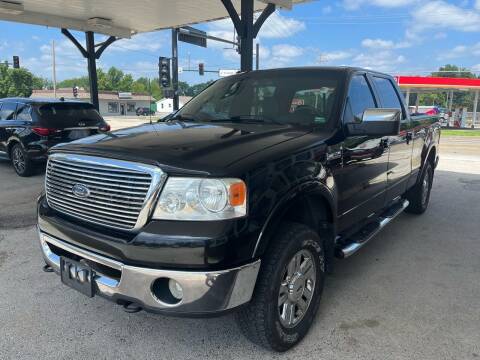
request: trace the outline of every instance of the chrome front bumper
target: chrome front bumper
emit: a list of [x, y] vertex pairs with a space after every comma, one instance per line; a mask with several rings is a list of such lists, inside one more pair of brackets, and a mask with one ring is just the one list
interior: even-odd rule
[[[97, 294], [118, 303], [127, 302], [133, 302], [147, 310], [183, 315], [189, 315], [215, 313], [234, 308], [251, 300], [260, 265], [260, 260], [237, 268], [210, 272], [166, 270], [137, 267], [126, 265], [120, 262], [83, 249], [51, 236], [39, 230], [39, 234], [42, 252], [46, 263], [52, 267], [56, 273], [60, 274], [60, 255], [84, 260], [88, 263], [96, 265], [94, 282]], [[172, 279], [180, 284], [183, 290], [183, 297], [178, 303], [172, 304], [161, 301], [152, 291], [154, 281], [161, 278]], [[110, 274], [119, 274], [114, 277]]]

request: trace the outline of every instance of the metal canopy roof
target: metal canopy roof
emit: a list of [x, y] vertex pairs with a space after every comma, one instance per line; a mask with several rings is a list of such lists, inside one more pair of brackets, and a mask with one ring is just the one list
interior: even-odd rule
[[[0, 20], [10, 21], [83, 31], [88, 31], [125, 38], [129, 38], [133, 34], [216, 20], [230, 17], [220, 0], [81, 0], [0, 0]], [[306, 0], [254, 0], [254, 11], [263, 10], [268, 3], [273, 3], [280, 7], [291, 7], [292, 4], [304, 2]], [[241, 0], [231, 0], [239, 14]]]

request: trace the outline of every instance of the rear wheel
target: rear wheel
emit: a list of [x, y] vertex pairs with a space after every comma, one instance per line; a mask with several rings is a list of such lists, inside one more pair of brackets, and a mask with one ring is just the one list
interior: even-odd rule
[[410, 203], [405, 211], [411, 213], [417, 214], [421, 214], [425, 212], [428, 207], [433, 179], [434, 174], [433, 169], [431, 162], [427, 162], [426, 164], [420, 180], [410, 191], [407, 196]]
[[27, 155], [20, 144], [16, 143], [13, 147], [10, 155], [12, 164], [16, 172], [19, 176], [26, 177], [31, 175], [33, 171], [33, 163], [29, 160]]
[[237, 321], [242, 331], [251, 341], [267, 348], [282, 352], [288, 350], [302, 340], [307, 333], [314, 319], [318, 309], [324, 284], [324, 252], [322, 243], [317, 234], [307, 226], [295, 223], [287, 223], [277, 232], [277, 238], [273, 240], [263, 260], [261, 270], [251, 302], [237, 313]]

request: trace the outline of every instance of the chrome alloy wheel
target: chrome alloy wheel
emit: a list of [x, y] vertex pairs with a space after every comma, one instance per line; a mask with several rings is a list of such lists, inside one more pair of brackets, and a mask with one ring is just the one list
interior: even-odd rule
[[280, 287], [278, 299], [278, 311], [281, 324], [285, 327], [291, 328], [297, 325], [302, 319], [306, 313], [312, 300], [316, 279], [316, 266], [314, 261], [312, 252], [306, 249], [302, 249], [295, 254], [286, 267], [283, 274]]
[[18, 146], [13, 149], [12, 156], [12, 161], [13, 165], [17, 171], [19, 173], [23, 173], [25, 170], [26, 163], [25, 162], [25, 157], [23, 153], [19, 147]]

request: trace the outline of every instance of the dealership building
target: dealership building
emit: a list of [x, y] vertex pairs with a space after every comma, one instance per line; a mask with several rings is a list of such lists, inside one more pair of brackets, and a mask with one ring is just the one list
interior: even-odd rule
[[[136, 109], [140, 107], [145, 107], [150, 108], [151, 98], [148, 94], [133, 93], [127, 92], [105, 91], [99, 91], [99, 111], [102, 116], [127, 116], [136, 115]], [[90, 94], [88, 91], [81, 89], [78, 90], [77, 97], [74, 97], [72, 88], [61, 88], [56, 90], [56, 95], [53, 90], [34, 90], [30, 98], [57, 98], [74, 99], [89, 102], [90, 100]]]

